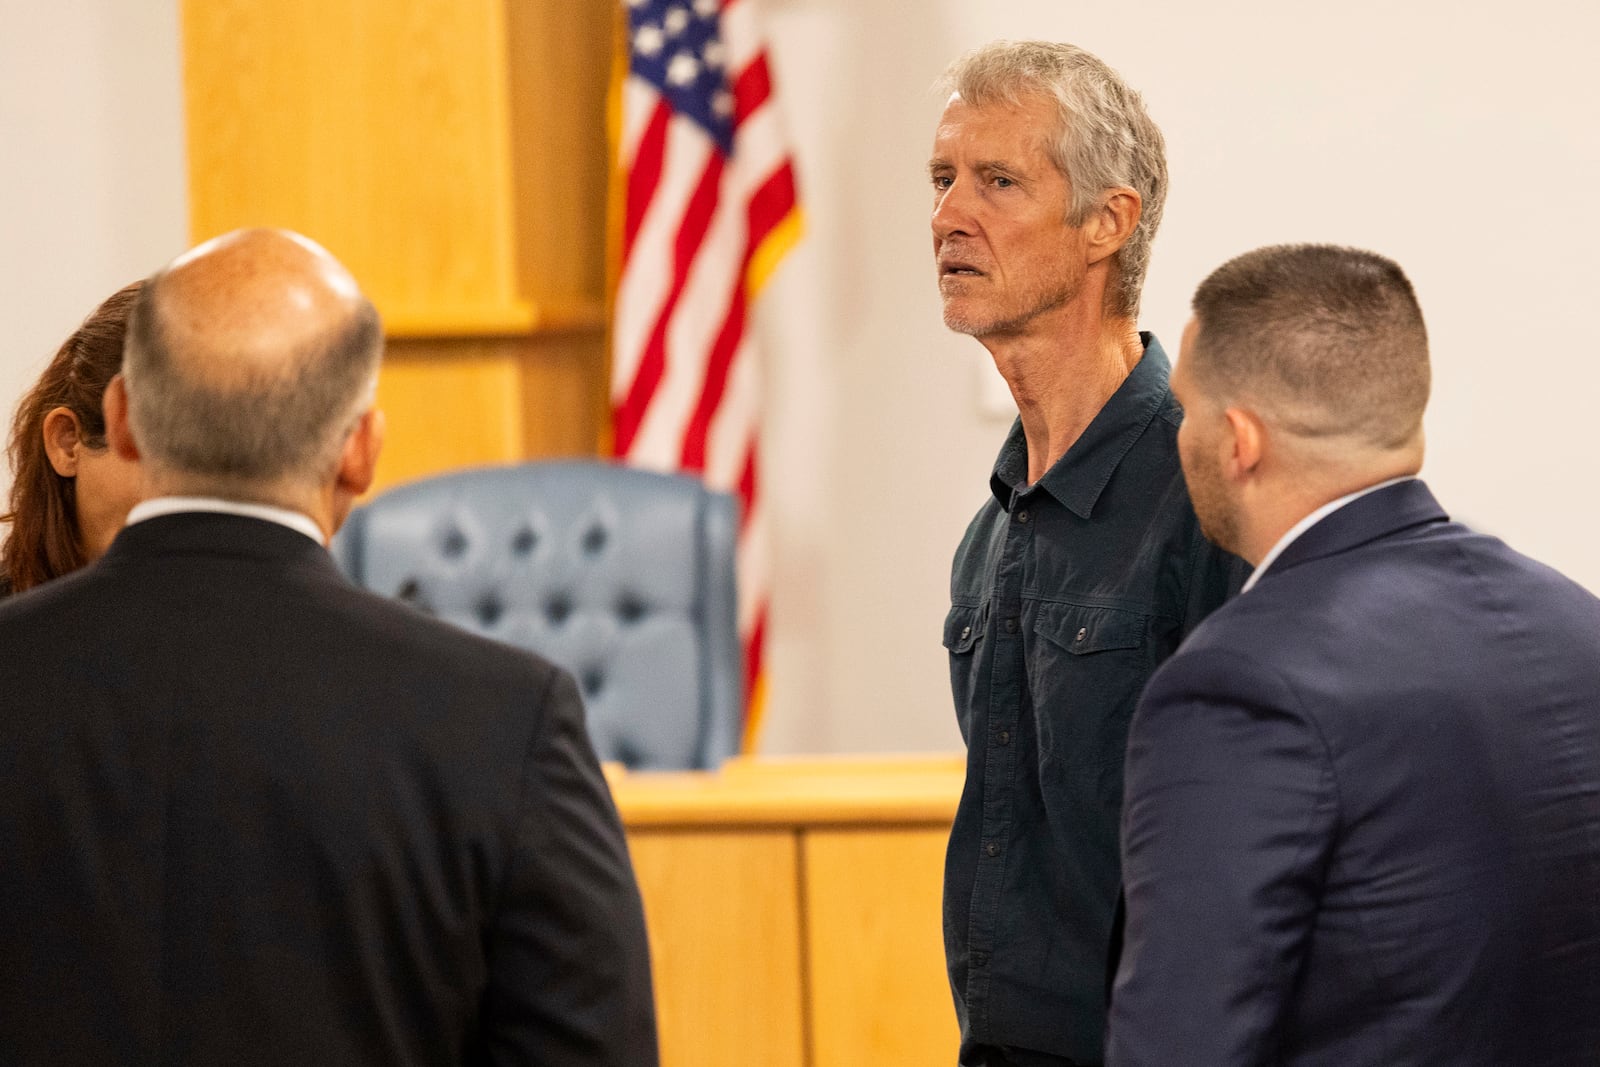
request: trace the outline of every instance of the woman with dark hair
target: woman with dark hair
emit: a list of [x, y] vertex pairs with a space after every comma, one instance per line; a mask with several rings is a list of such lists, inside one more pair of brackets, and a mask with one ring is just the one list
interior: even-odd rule
[[107, 385], [120, 369], [127, 319], [143, 282], [135, 282], [118, 291], [99, 306], [61, 347], [32, 390], [19, 402], [8, 447], [14, 478], [7, 512], [0, 520], [11, 524], [0, 553], [0, 594], [20, 592], [81, 567], [99, 557], [112, 541], [139, 494], [139, 464], [120, 458], [107, 446], [101, 403]]

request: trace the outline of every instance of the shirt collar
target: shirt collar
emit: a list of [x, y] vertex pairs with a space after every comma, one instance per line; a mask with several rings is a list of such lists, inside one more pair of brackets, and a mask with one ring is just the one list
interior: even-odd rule
[[1414, 479], [1415, 475], [1406, 475], [1386, 480], [1345, 495], [1323, 505], [1304, 517], [1287, 531], [1269, 550], [1242, 586], [1240, 592], [1247, 592], [1255, 585], [1268, 569], [1292, 543], [1323, 519], [1356, 500], [1367, 495], [1396, 484]]
[[[1039, 480], [1038, 485], [1080, 518], [1088, 520], [1099, 497], [1121, 461], [1169, 397], [1170, 362], [1158, 340], [1150, 332], [1139, 333], [1144, 345], [1143, 356], [1082, 434]], [[1028, 453], [1020, 418], [1013, 425], [994, 465], [990, 488], [1003, 507], [1009, 509], [1012, 493], [1027, 488]]]
[[230, 514], [273, 522], [303, 534], [321, 545], [327, 545], [320, 527], [306, 514], [288, 509], [264, 504], [235, 501], [212, 497], [166, 496], [144, 501], [136, 505], [127, 515], [126, 526], [153, 518], [172, 514], [201, 512]]

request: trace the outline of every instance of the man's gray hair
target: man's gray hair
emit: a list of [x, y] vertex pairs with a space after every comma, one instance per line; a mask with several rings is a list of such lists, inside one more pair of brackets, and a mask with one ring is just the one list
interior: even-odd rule
[[1209, 399], [1226, 406], [1245, 401], [1259, 405], [1261, 415], [1298, 437], [1334, 439], [1380, 449], [1398, 449], [1419, 440], [1431, 379], [1426, 328], [1413, 286], [1397, 263], [1376, 253], [1339, 246], [1303, 244], [1266, 247], [1241, 255], [1218, 268], [1198, 287], [1192, 305], [1198, 327], [1188, 353], [1192, 378]]
[[1154, 237], [1162, 216], [1168, 181], [1164, 139], [1137, 92], [1128, 87], [1114, 70], [1089, 52], [1067, 43], [996, 41], [962, 56], [948, 68], [940, 83], [941, 91], [957, 93], [965, 103], [980, 107], [993, 103], [1016, 105], [1029, 96], [1044, 95], [1056, 103], [1059, 119], [1056, 129], [1048, 133], [1045, 147], [1053, 163], [1069, 179], [1073, 197], [1068, 223], [1080, 227], [1108, 188], [1133, 188], [1143, 201], [1139, 222], [1116, 258], [1119, 273], [1116, 311], [1131, 317], [1136, 316]]
[[158, 281], [145, 286], [130, 316], [123, 368], [129, 399], [129, 416], [141, 453], [155, 464], [222, 490], [243, 491], [282, 484], [318, 485], [336, 469], [343, 445], [357, 418], [370, 402], [383, 347], [382, 325], [371, 303], [362, 298], [356, 314], [324, 343], [296, 352], [269, 371], [247, 375], [236, 381], [217, 382], [172, 347], [162, 325]]

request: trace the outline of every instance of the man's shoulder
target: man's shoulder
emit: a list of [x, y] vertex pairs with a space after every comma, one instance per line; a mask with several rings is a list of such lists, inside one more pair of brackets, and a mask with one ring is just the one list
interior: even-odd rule
[[315, 671], [335, 666], [344, 675], [387, 679], [388, 688], [404, 692], [403, 678], [429, 678], [429, 689], [457, 683], [465, 690], [543, 691], [560, 669], [532, 651], [481, 636], [408, 605], [351, 585], [330, 562], [318, 558], [308, 566], [305, 560], [265, 561], [246, 568], [204, 572], [167, 565], [164, 560], [122, 560], [114, 566], [92, 565], [0, 603], [0, 638], [13, 648], [37, 647], [67, 631], [86, 641], [123, 649], [128, 656], [188, 660], [208, 656], [247, 668], [268, 649], [290, 670]]
[[364, 649], [366, 655], [394, 663], [399, 670], [436, 673], [444, 671], [475, 679], [508, 678], [534, 679], [543, 687], [559, 669], [548, 659], [526, 648], [475, 633], [402, 601], [384, 597], [332, 575], [322, 586], [320, 620], [343, 636], [342, 643]]
[[1462, 581], [1475, 595], [1461, 599], [1480, 613], [1496, 616], [1509, 632], [1539, 632], [1546, 654], [1577, 648], [1584, 655], [1600, 654], [1600, 597], [1556, 568], [1524, 554], [1492, 536], [1455, 528], [1464, 531], [1453, 546], [1457, 558], [1453, 561], [1466, 577]]
[[1570, 646], [1600, 651], [1600, 599], [1561, 573], [1514, 550], [1497, 539], [1449, 522], [1405, 532], [1280, 569], [1270, 569], [1254, 588], [1220, 606], [1185, 641], [1175, 658], [1179, 670], [1202, 656], [1246, 656], [1282, 674], [1348, 672], [1370, 675], [1389, 666], [1408, 673], [1478, 671], [1504, 651], [1497, 634], [1526, 631], [1545, 634], [1548, 655]]
[[993, 541], [1003, 530], [1005, 511], [991, 493], [986, 496], [968, 523], [954, 553], [951, 570], [953, 598], [962, 599], [964, 590], [975, 596], [975, 590], [980, 587]]

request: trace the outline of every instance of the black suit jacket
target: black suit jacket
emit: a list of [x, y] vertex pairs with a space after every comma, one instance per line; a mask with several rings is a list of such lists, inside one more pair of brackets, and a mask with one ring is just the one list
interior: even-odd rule
[[1292, 543], [1256, 586], [1213, 614], [1154, 677], [1133, 720], [1127, 764], [1124, 839], [1127, 941], [1112, 1004], [1109, 1063], [1120, 1065], [1420, 1065], [1501, 1067], [1600, 1063], [1600, 601], [1557, 573], [1448, 520], [1422, 482], [1409, 481], [1376, 491], [1331, 514]]
[[570, 676], [530, 654], [475, 637], [349, 586], [317, 543], [277, 524], [217, 513], [156, 517], [125, 529], [100, 563], [0, 606], [0, 1063], [439, 1064], [653, 1065], [657, 1059], [643, 914], [618, 820], [586, 736], [580, 699]]

